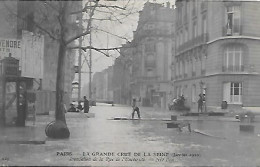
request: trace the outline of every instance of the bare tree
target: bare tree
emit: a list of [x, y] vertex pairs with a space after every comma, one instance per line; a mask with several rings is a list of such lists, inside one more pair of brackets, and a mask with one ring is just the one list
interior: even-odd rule
[[[125, 4], [121, 6], [117, 4], [110, 2], [102, 1], [102, 5], [99, 0], [88, 0], [82, 9], [82, 1], [55, 1], [47, 0], [45, 1], [36, 1], [34, 7], [35, 8], [34, 13], [35, 17], [30, 21], [33, 23], [34, 29], [37, 33], [41, 33], [47, 35], [49, 38], [58, 43], [58, 62], [57, 66], [56, 89], [56, 95], [55, 116], [56, 122], [51, 125], [52, 132], [47, 134], [50, 137], [61, 138], [65, 138], [69, 137], [69, 131], [67, 127], [66, 122], [63, 104], [64, 104], [64, 69], [66, 52], [70, 49], [81, 49], [85, 51], [91, 49], [101, 53], [106, 56], [110, 56], [107, 51], [114, 50], [118, 51], [119, 47], [107, 48], [99, 48], [92, 46], [82, 46], [76, 45], [74, 41], [75, 41], [82, 37], [89, 35], [91, 30], [91, 22], [94, 20], [102, 22], [103, 21], [116, 21], [122, 24], [122, 19], [123, 19], [134, 13], [137, 13], [137, 11], [127, 9], [127, 5], [129, 5], [129, 0]], [[76, 22], [77, 18], [82, 19], [83, 13], [86, 17], [83, 21], [84, 25], [84, 29], [78, 31], [79, 28], [81, 28]], [[19, 15], [15, 13], [10, 9], [10, 12], [14, 14], [18, 19], [23, 20], [28, 20], [28, 18], [24, 16]], [[126, 39], [122, 37], [116, 36], [123, 39]], [[100, 31], [106, 31], [101, 29], [100, 29]], [[94, 15], [98, 12], [97, 16]], [[75, 8], [75, 3], [77, 4]]]

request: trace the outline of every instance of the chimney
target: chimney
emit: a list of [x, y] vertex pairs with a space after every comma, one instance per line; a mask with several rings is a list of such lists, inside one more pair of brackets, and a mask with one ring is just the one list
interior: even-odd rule
[[166, 7], [169, 8], [170, 8], [170, 2], [168, 2], [170, 1], [166, 2]]

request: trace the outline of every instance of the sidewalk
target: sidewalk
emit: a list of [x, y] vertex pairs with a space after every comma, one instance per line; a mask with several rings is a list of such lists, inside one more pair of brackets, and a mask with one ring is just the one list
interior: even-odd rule
[[28, 126], [24, 127], [6, 127], [0, 128], [0, 134], [1, 132], [0, 141], [0, 145], [3, 144], [44, 144], [46, 140], [45, 130], [45, 126]]
[[[0, 145], [3, 144], [45, 144], [46, 140], [48, 140], [48, 138], [45, 133], [45, 129], [47, 125], [51, 122], [55, 120], [55, 115], [54, 111], [50, 111], [48, 115], [37, 115], [36, 118], [35, 125], [31, 122], [26, 122], [26, 126], [24, 127], [9, 126], [5, 127], [0, 127]], [[69, 121], [68, 117], [69, 118], [88, 118], [93, 117], [94, 114], [88, 113], [90, 114], [80, 113], [66, 113], [65, 116], [67, 121]]]
[[0, 134], [1, 132], [0, 139], [0, 144], [45, 144], [47, 137], [45, 134], [45, 128], [47, 124], [54, 120], [54, 117], [50, 115], [37, 115], [36, 118], [35, 124], [34, 124], [30, 121], [26, 121], [26, 126], [24, 127], [11, 126], [3, 127], [0, 128]]

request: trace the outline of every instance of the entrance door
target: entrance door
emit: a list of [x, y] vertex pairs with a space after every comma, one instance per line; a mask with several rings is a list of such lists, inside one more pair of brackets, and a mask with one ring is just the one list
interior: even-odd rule
[[229, 83], [224, 83], [223, 86], [223, 101], [227, 101], [227, 103], [234, 104], [242, 104], [242, 83], [238, 82], [227, 82]]
[[231, 83], [229, 82], [225, 83], [223, 85], [223, 101], [227, 101], [225, 102], [230, 103], [230, 89]]
[[16, 86], [16, 82], [6, 82], [5, 93], [6, 91], [5, 100], [5, 113], [6, 125], [14, 125], [16, 124], [17, 116], [17, 101]]

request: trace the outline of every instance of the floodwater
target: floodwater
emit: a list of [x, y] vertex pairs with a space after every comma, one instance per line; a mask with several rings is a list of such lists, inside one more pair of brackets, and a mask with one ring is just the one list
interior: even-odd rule
[[[91, 108], [90, 112], [95, 114], [95, 118], [86, 118], [83, 113], [66, 113], [67, 123], [71, 133], [71, 138], [64, 140], [55, 140], [47, 139], [46, 143], [42, 145], [15, 144], [2, 146], [1, 156], [9, 157], [9, 161], [4, 164], [13, 165], [53, 165], [116, 166], [199, 166], [253, 166], [260, 165], [260, 122], [250, 123], [255, 127], [254, 132], [239, 132], [239, 125], [244, 124], [239, 122], [223, 120], [220, 117], [215, 120], [201, 117], [198, 121], [196, 117], [189, 118], [191, 126], [192, 132], [189, 132], [185, 126], [182, 132], [174, 128], [167, 128], [165, 119], [169, 119], [173, 113], [168, 111], [161, 111], [157, 109], [149, 108], [141, 108], [141, 117], [145, 120], [111, 120], [112, 117], [123, 117], [130, 118], [131, 114], [131, 108], [124, 106], [99, 105]], [[66, 152], [73, 155], [60, 154]], [[183, 117], [180, 119], [187, 119]]]

